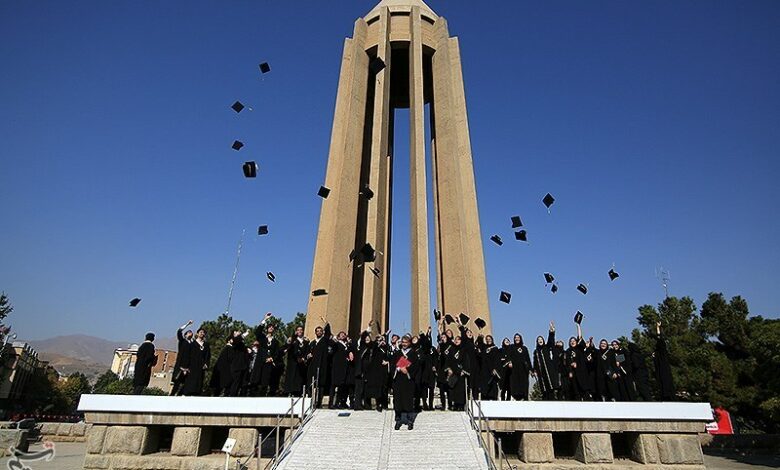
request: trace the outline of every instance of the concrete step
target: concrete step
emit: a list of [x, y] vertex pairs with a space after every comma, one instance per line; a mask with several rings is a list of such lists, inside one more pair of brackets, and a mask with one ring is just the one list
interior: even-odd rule
[[402, 469], [483, 470], [488, 469], [484, 451], [479, 447], [477, 433], [470, 427], [468, 415], [462, 412], [425, 412], [418, 414], [413, 431], [404, 428], [394, 431], [394, 412], [317, 410], [277, 467], [281, 470], [303, 470], [307, 469], [328, 470]]

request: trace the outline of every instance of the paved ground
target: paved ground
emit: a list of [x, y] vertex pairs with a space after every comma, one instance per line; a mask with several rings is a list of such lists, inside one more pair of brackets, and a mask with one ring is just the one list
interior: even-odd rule
[[[767, 470], [780, 468], [780, 456], [740, 456], [732, 458], [727, 458], [716, 456], [705, 456], [705, 462], [708, 470]], [[56, 443], [56, 457], [51, 462], [25, 462], [31, 470], [82, 470], [85, 448], [84, 443]], [[398, 431], [397, 443], [411, 437], [411, 433], [404, 431]], [[0, 458], [0, 470], [6, 470], [8, 458]], [[34, 446], [29, 450], [33, 451], [40, 450], [42, 446]], [[395, 465], [390, 468], [416, 468], [414, 467], [404, 467]], [[369, 448], [356, 450], [360, 452], [367, 452]], [[422, 425], [422, 419], [418, 424]], [[370, 433], [370, 429], [365, 430]]]

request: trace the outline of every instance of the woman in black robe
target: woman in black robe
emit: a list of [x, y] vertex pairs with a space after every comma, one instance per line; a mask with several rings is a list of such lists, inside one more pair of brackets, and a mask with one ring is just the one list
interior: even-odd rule
[[558, 366], [559, 356], [555, 350], [555, 330], [554, 323], [551, 321], [548, 335], [548, 339], [545, 343], [543, 336], [538, 336], [536, 342], [536, 347], [533, 354], [533, 371], [542, 392], [543, 400], [554, 400], [556, 397], [556, 393], [560, 388], [560, 382]]
[[441, 410], [446, 410], [452, 406], [451, 396], [447, 379], [447, 374], [445, 373], [446, 363], [450, 348], [452, 348], [452, 343], [447, 335], [443, 334], [438, 337], [437, 357], [438, 361], [436, 364], [436, 379], [440, 397], [441, 405]]
[[471, 393], [473, 398], [479, 400], [481, 388], [480, 379], [480, 364], [475, 341], [472, 331], [461, 324], [459, 319], [457, 319], [461, 335], [461, 348], [462, 354], [465, 354], [464, 363], [464, 373], [467, 374], [467, 385]]
[[613, 340], [611, 344], [614, 354], [614, 372], [612, 377], [616, 384], [618, 392], [618, 401], [635, 401], [635, 396], [633, 387], [632, 368], [631, 370], [630, 356], [627, 350], [622, 347], [619, 341]]
[[612, 376], [615, 369], [614, 351], [610, 349], [606, 339], [600, 339], [599, 348], [596, 354], [596, 373], [595, 377], [596, 393], [596, 401], [617, 401], [619, 397], [618, 389]]
[[376, 345], [372, 339], [369, 327], [362, 332], [357, 349], [357, 353], [354, 358], [354, 376], [355, 384], [354, 399], [352, 402], [353, 409], [357, 411], [367, 408], [371, 409], [371, 397], [368, 392], [369, 384], [368, 384], [373, 356]]
[[429, 327], [426, 333], [419, 336], [417, 351], [419, 359], [420, 365], [418, 369], [418, 397], [422, 403], [421, 407], [419, 401], [417, 404], [418, 409], [429, 410], [433, 409], [434, 392], [436, 384], [436, 350], [432, 347], [431, 328]]
[[528, 400], [529, 386], [529, 375], [532, 371], [532, 366], [529, 351], [524, 345], [523, 337], [519, 333], [515, 333], [513, 340], [513, 344], [509, 347], [507, 370], [511, 370], [510, 377], [510, 384], [511, 398], [518, 401]]
[[[500, 360], [502, 368], [501, 379], [499, 383], [500, 393], [500, 398], [503, 402], [511, 399], [511, 395], [510, 384], [512, 368], [509, 367], [510, 361], [511, 343], [509, 339], [505, 337], [502, 341], [502, 345], [500, 349]], [[530, 362], [530, 355], [529, 360]]]
[[198, 329], [196, 340], [192, 341], [189, 345], [186, 356], [182, 358], [181, 367], [185, 372], [185, 377], [181, 392], [182, 395], [191, 396], [198, 396], [202, 394], [205, 374], [210, 362], [211, 358], [210, 346], [206, 340], [206, 333], [204, 329]]
[[631, 365], [633, 380], [637, 396], [640, 397], [644, 401], [652, 401], [649, 383], [649, 373], [644, 355], [641, 351], [636, 343], [628, 343], [629, 359]]
[[345, 409], [348, 395], [347, 386], [347, 380], [350, 350], [346, 333], [341, 330], [332, 344], [331, 381], [330, 397], [332, 401], [329, 408], [341, 409]]
[[375, 407], [377, 411], [382, 411], [382, 409], [387, 407], [387, 382], [389, 375], [389, 370], [390, 358], [388, 352], [389, 348], [382, 335], [375, 337], [375, 344], [368, 370], [368, 375], [365, 390], [365, 398], [375, 400]]
[[585, 354], [586, 364], [588, 372], [588, 385], [591, 392], [591, 399], [598, 399], [598, 396], [596, 384], [597, 360], [597, 350], [594, 344], [593, 337], [590, 337], [586, 345]]
[[295, 334], [288, 339], [286, 344], [282, 349], [286, 361], [285, 374], [285, 391], [288, 396], [300, 397], [306, 383], [306, 357], [308, 346], [308, 341], [303, 337], [304, 331], [302, 326], [296, 327]]
[[572, 400], [591, 400], [591, 396], [590, 381], [586, 356], [586, 350], [587, 346], [583, 338], [580, 324], [577, 324], [577, 337], [571, 337], [569, 340], [569, 347], [566, 351], [564, 357], [565, 368], [563, 373], [567, 376], [568, 382], [567, 399]]
[[409, 430], [413, 429], [415, 413], [415, 388], [414, 377], [419, 367], [419, 357], [415, 351], [411, 348], [411, 339], [408, 334], [401, 338], [401, 346], [394, 354], [391, 360], [392, 367], [394, 371], [393, 384], [393, 404], [395, 415], [395, 429], [399, 430], [402, 425], [406, 424]]
[[463, 371], [468, 370], [468, 355], [463, 352], [462, 347], [462, 339], [457, 335], [453, 340], [453, 344], [448, 348], [445, 360], [445, 372], [450, 394], [450, 409], [454, 411], [464, 411], [466, 402], [466, 376]]
[[670, 358], [667, 347], [666, 342], [661, 333], [661, 322], [656, 322], [656, 331], [657, 335], [655, 349], [653, 355], [656, 377], [659, 387], [660, 397], [662, 401], [673, 401], [675, 398], [675, 389], [670, 362]]
[[483, 400], [498, 400], [499, 384], [505, 371], [501, 357], [501, 351], [494, 343], [492, 335], [486, 335], [483, 342], [481, 334], [477, 339], [477, 349], [479, 352], [480, 370], [480, 375], [479, 379], [481, 398]]

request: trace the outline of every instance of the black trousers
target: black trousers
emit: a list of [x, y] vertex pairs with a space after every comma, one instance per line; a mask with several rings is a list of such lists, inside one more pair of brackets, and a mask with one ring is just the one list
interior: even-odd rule
[[395, 411], [395, 420], [396, 424], [405, 425], [413, 425], [416, 417], [416, 413], [410, 412], [405, 412]]
[[133, 388], [132, 394], [135, 395], [141, 395], [146, 387], [143, 385], [135, 385]]

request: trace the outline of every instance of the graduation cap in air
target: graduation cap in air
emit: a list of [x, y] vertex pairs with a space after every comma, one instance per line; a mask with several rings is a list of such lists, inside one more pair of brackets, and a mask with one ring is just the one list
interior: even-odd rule
[[520, 216], [512, 216], [511, 218], [512, 224], [512, 228], [518, 228], [523, 226]]
[[242, 141], [237, 140], [234, 140], [234, 141], [231, 147], [235, 150], [238, 151], [245, 145], [241, 142]]
[[435, 309], [433, 311], [434, 318], [438, 323], [441, 319], [441, 313], [439, 310]]
[[478, 329], [482, 329], [486, 326], [486, 322], [482, 319], [481, 318], [477, 318], [474, 322]]
[[549, 193], [547, 193], [543, 199], [542, 201], [549, 211], [550, 208], [555, 201], [555, 198]]
[[359, 194], [360, 194], [368, 200], [371, 200], [374, 196], [374, 192], [367, 186], [369, 185], [365, 185], [365, 187], [361, 190]]
[[262, 62], [264, 63], [259, 64], [259, 68], [262, 74], [265, 74], [271, 71], [270, 66], [267, 62]]
[[584, 283], [583, 285], [582, 283], [577, 286], [577, 290], [581, 292], [583, 294], [587, 294], [588, 290], [588, 288]]
[[266, 275], [269, 281], [274, 282], [275, 282], [275, 277], [274, 273], [273, 273], [269, 271], [269, 272], [266, 273]]
[[503, 246], [503, 242], [500, 236], [496, 234], [496, 235], [491, 236], [490, 239], [492, 241], [499, 246]]
[[548, 284], [550, 284], [554, 282], [555, 280], [554, 276], [550, 273], [549, 272], [545, 272], [544, 274], [545, 282]]
[[463, 313], [462, 313], [460, 314], [459, 315], [459, 319], [461, 324], [466, 325], [468, 322], [470, 318], [469, 316]]
[[515, 238], [520, 241], [527, 242], [527, 234], [526, 230], [520, 230], [516, 232], [515, 233]]
[[555, 284], [554, 283], [551, 287], [551, 291], [554, 295], [558, 290], [558, 286]]
[[383, 70], [386, 66], [385, 62], [380, 58], [376, 57], [371, 60], [369, 67], [370, 69], [373, 74], [377, 74]]
[[370, 271], [377, 277], [379, 277], [381, 272], [379, 268], [373, 267], [369, 267]]
[[613, 268], [609, 270], [608, 274], [611, 281], [613, 281], [619, 277], [619, 275]]
[[139, 298], [134, 298], [129, 302], [129, 306], [132, 307], [137, 307], [137, 306], [141, 301], [141, 299]]
[[268, 225], [262, 225], [258, 226], [258, 235], [267, 235], [269, 232]]
[[376, 259], [376, 250], [372, 247], [370, 243], [366, 243], [360, 250], [360, 254], [361, 254], [365, 262], [374, 262]]
[[330, 189], [324, 186], [321, 186], [317, 193], [319, 197], [324, 198], [322, 199], [327, 199], [330, 193]]
[[511, 293], [505, 291], [501, 291], [499, 299], [502, 302], [509, 304], [511, 301]]
[[312, 296], [316, 297], [319, 296], [323, 296], [328, 294], [326, 290], [327, 289], [317, 289], [313, 291], [312, 292]]
[[245, 107], [240, 101], [236, 101], [232, 104], [231, 108], [237, 113], [240, 113]]
[[249, 161], [244, 163], [242, 169], [243, 167], [243, 173], [246, 178], [255, 178], [257, 174], [258, 168], [257, 163], [253, 161]]
[[581, 324], [584, 316], [581, 311], [577, 311], [574, 317], [574, 322], [577, 324]]
[[451, 324], [455, 322], [454, 318], [449, 314], [445, 314], [444, 318], [447, 325]]

